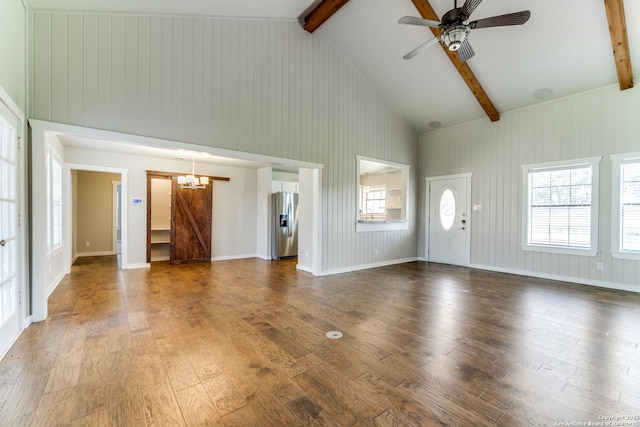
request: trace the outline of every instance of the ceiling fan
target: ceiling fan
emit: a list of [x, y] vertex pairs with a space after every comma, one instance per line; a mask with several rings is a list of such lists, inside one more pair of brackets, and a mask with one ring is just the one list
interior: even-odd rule
[[423, 50], [439, 42], [443, 42], [450, 51], [457, 51], [459, 59], [464, 62], [474, 56], [474, 52], [468, 41], [468, 35], [472, 29], [516, 25], [521, 25], [528, 21], [531, 14], [529, 10], [490, 17], [468, 22], [469, 18], [472, 13], [483, 0], [466, 0], [462, 7], [457, 8], [457, 0], [454, 0], [454, 8], [443, 15], [441, 22], [409, 16], [402, 17], [397, 23], [423, 26], [444, 29], [441, 34], [421, 45], [405, 55], [403, 59], [411, 59]]

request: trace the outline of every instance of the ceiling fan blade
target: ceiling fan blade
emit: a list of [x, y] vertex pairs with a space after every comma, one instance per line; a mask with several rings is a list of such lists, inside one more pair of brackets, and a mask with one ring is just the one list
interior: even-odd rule
[[482, 19], [475, 21], [470, 22], [469, 25], [472, 29], [479, 28], [495, 27], [502, 26], [521, 25], [528, 21], [531, 15], [529, 10], [519, 12], [496, 16]]
[[398, 23], [403, 24], [416, 25], [429, 27], [438, 28], [441, 23], [437, 21], [429, 20], [416, 17], [409, 16], [405, 16], [399, 19]]
[[469, 18], [471, 14], [477, 7], [482, 1], [483, 0], [466, 0], [465, 4], [462, 7], [458, 15], [458, 17], [465, 21]]
[[423, 50], [435, 44], [439, 41], [441, 40], [441, 35], [430, 40], [419, 46], [404, 56], [402, 58], [406, 60], [411, 59], [421, 52]]
[[462, 43], [460, 47], [457, 52], [459, 58], [461, 62], [464, 62], [473, 57], [475, 54], [467, 38]]

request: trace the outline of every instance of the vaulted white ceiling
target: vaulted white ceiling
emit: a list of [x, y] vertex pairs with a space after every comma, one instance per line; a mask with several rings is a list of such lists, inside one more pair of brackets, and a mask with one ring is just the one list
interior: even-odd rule
[[[470, 68], [500, 113], [609, 85], [617, 85], [617, 76], [612, 51], [604, 0], [512, 0], [508, 1], [484, 0], [472, 14], [472, 20], [523, 10], [531, 10], [531, 19], [523, 26], [477, 29], [472, 31], [469, 38], [476, 55], [468, 61]], [[477, 101], [440, 47], [433, 46], [411, 60], [402, 60], [403, 55], [434, 36], [427, 28], [397, 24], [398, 19], [404, 15], [420, 16], [411, 0], [351, 0], [316, 31], [330, 40], [360, 71], [388, 102], [391, 107], [420, 133], [432, 130], [431, 122], [440, 122], [444, 127], [473, 120], [489, 120]], [[26, 0], [30, 8], [157, 13], [276, 19], [301, 19], [318, 1], [311, 0], [123, 0]], [[634, 75], [640, 77], [640, 1], [624, 0], [628, 37]], [[454, 6], [454, 0], [429, 0], [439, 17]], [[534, 93], [541, 89], [550, 89], [554, 95], [546, 99], [535, 98]]]

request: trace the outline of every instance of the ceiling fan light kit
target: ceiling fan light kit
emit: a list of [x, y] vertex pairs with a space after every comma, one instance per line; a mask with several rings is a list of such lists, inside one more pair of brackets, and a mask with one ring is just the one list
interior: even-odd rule
[[446, 45], [450, 51], [455, 51], [459, 50], [470, 31], [469, 26], [465, 25], [457, 25], [450, 27], [444, 32], [443, 36], [443, 40]]
[[442, 29], [443, 33], [418, 47], [404, 56], [403, 59], [410, 59], [426, 48], [440, 41], [447, 47], [449, 51], [457, 51], [459, 59], [463, 62], [474, 56], [474, 52], [467, 39], [469, 34], [472, 29], [486, 28], [502, 26], [523, 25], [530, 17], [530, 11], [524, 11], [495, 16], [469, 22], [468, 20], [471, 14], [483, 0], [466, 0], [464, 4], [461, 8], [457, 8], [457, 1], [454, 0], [454, 8], [443, 15], [441, 22], [416, 17], [406, 16], [400, 19], [397, 23], [404, 24], [423, 26]]

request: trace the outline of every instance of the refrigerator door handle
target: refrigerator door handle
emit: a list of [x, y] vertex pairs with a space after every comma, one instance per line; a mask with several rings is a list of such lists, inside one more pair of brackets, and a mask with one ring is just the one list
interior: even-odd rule
[[[290, 201], [287, 205], [287, 213], [289, 218], [292, 218], [292, 201]], [[292, 235], [292, 232], [291, 227], [292, 229], [291, 222], [293, 221], [288, 221], [287, 226], [287, 233], [289, 237]]]
[[288, 234], [292, 237], [293, 236], [294, 226], [295, 213], [294, 208], [294, 200], [292, 196], [291, 202], [289, 208], [292, 221], [291, 222], [289, 231], [290, 233]]

